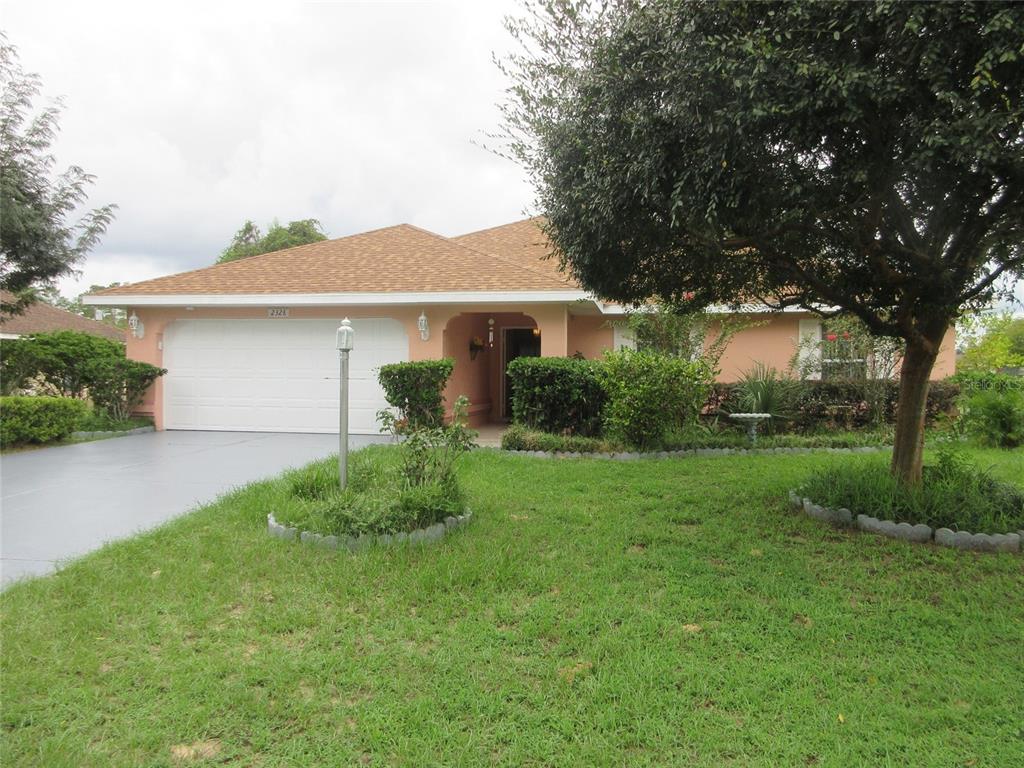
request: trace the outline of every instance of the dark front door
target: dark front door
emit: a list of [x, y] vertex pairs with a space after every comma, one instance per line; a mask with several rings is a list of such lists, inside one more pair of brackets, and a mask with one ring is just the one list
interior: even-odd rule
[[504, 330], [504, 364], [505, 368], [504, 381], [504, 416], [509, 419], [512, 415], [511, 398], [511, 389], [507, 372], [508, 364], [513, 360], [519, 357], [539, 357], [541, 352], [541, 341], [540, 336], [534, 333], [534, 329], [526, 328], [510, 328]]

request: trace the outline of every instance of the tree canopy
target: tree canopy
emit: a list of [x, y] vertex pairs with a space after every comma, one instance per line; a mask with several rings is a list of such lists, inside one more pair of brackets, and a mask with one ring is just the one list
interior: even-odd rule
[[58, 100], [36, 111], [33, 104], [42, 89], [39, 75], [23, 72], [15, 48], [0, 34], [0, 223], [0, 288], [13, 293], [17, 299], [0, 303], [0, 315], [18, 312], [35, 298], [31, 289], [52, 286], [55, 279], [73, 272], [76, 265], [99, 240], [113, 217], [116, 206], [106, 205], [76, 216], [76, 212], [87, 200], [86, 190], [95, 178], [75, 165], [54, 176], [55, 159], [51, 147], [58, 129], [61, 104]]
[[985, 316], [980, 322], [980, 333], [967, 344], [958, 365], [959, 370], [986, 372], [996, 372], [1008, 368], [1024, 368], [1024, 317], [1016, 319], [1008, 313]]
[[327, 238], [318, 220], [310, 218], [290, 222], [286, 225], [282, 225], [275, 220], [269, 227], [267, 233], [263, 234], [258, 226], [248, 219], [236, 233], [228, 247], [224, 250], [218, 259], [218, 264], [254, 255], [271, 252], [300, 245], [326, 240]]
[[608, 299], [634, 303], [654, 298], [698, 307], [757, 299], [777, 308], [796, 306], [826, 314], [853, 314], [875, 334], [905, 340], [894, 470], [910, 483], [920, 478], [924, 407], [929, 376], [946, 330], [961, 312], [990, 302], [1024, 267], [1024, 5], [1006, 3], [792, 2], [613, 2], [593, 10], [584, 3], [552, 0], [535, 7], [527, 18], [509, 23], [524, 49], [503, 64], [515, 81], [505, 111], [511, 152], [530, 170], [549, 235], [569, 270], [583, 285]]

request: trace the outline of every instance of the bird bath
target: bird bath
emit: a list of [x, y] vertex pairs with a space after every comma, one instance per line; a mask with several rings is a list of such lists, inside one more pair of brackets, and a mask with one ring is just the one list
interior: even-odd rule
[[751, 445], [756, 445], [758, 424], [771, 418], [771, 414], [765, 413], [732, 413], [729, 417], [736, 421], [746, 425], [748, 435], [750, 439]]

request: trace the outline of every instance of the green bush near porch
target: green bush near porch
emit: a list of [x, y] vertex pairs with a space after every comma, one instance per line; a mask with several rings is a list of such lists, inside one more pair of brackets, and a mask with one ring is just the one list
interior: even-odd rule
[[442, 423], [444, 415], [444, 389], [454, 369], [454, 360], [449, 357], [438, 360], [427, 360], [387, 364], [380, 367], [378, 378], [384, 390], [387, 402], [399, 411], [399, 418], [412, 428], [437, 426]]
[[673, 430], [696, 424], [702, 407], [710, 393], [713, 374], [707, 363], [653, 352], [624, 349], [606, 353], [600, 371], [601, 381], [608, 398], [603, 417], [606, 435], [642, 449], [661, 445], [666, 435]]
[[514, 423], [533, 429], [553, 433], [562, 433], [590, 437], [600, 434], [602, 425], [602, 412], [607, 398], [600, 378], [602, 362], [577, 358], [552, 357], [519, 357], [508, 365], [508, 378], [511, 391], [512, 415]]

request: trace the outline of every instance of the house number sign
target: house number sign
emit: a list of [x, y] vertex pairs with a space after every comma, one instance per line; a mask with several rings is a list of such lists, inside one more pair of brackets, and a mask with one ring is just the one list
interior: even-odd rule
[[285, 318], [289, 317], [289, 308], [277, 307], [271, 307], [267, 309], [267, 314], [268, 318]]

